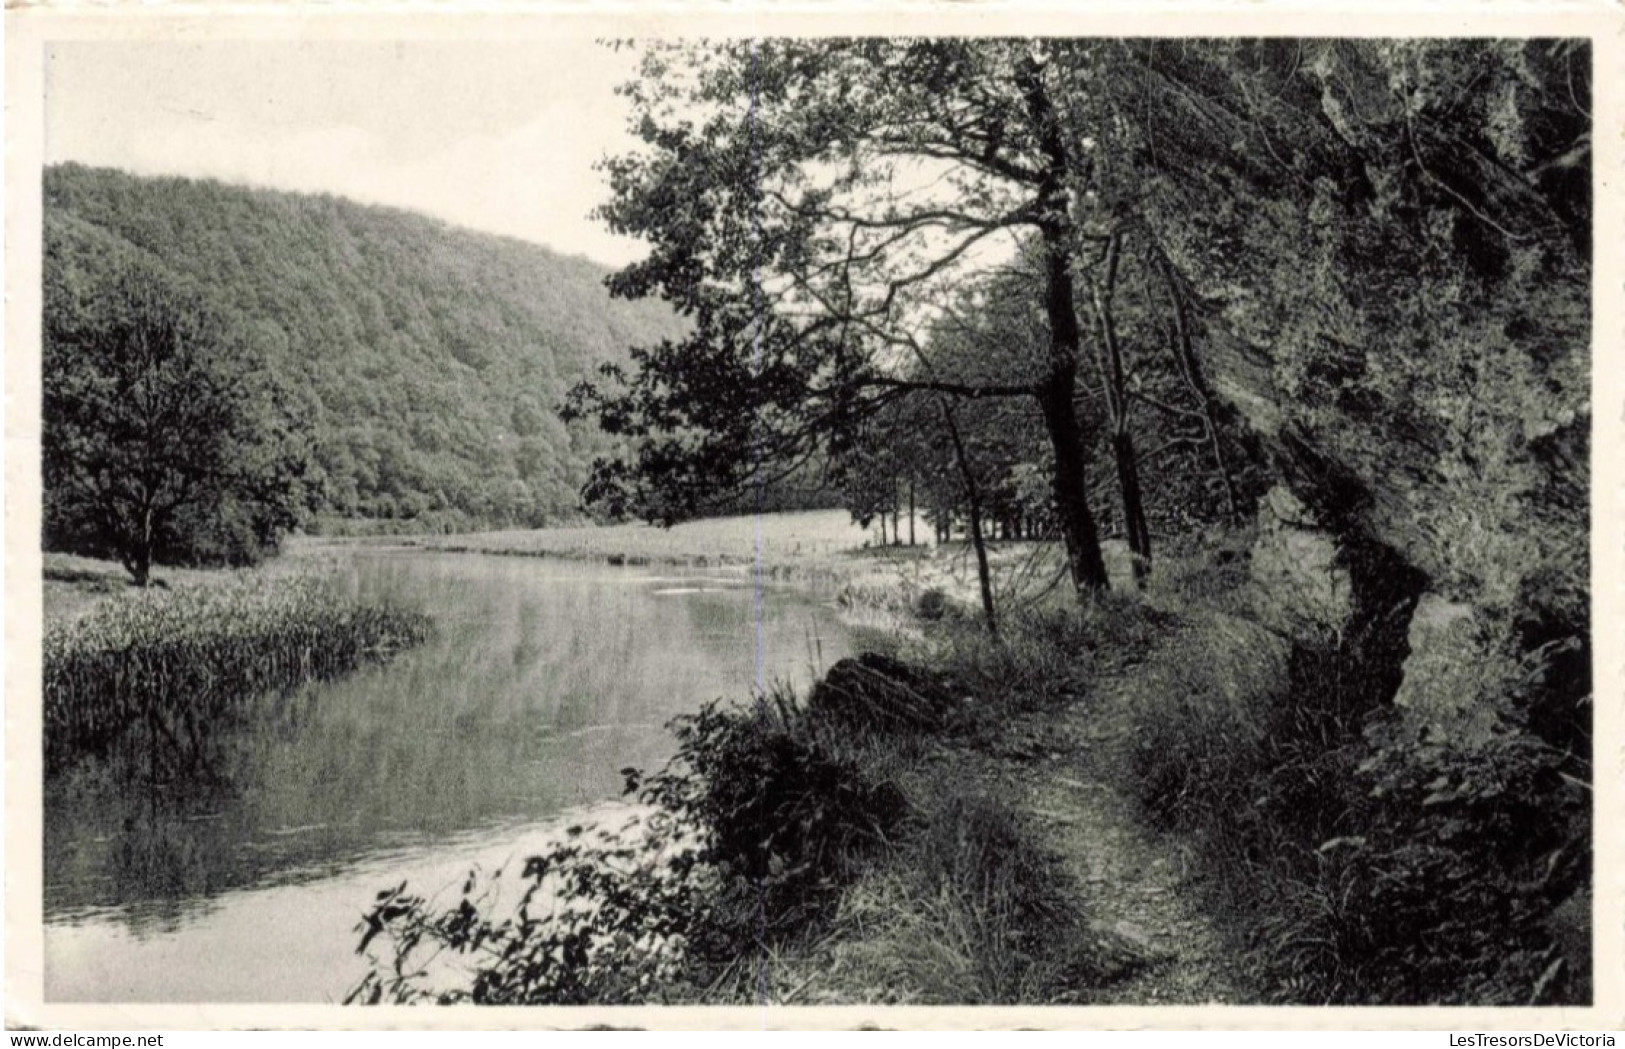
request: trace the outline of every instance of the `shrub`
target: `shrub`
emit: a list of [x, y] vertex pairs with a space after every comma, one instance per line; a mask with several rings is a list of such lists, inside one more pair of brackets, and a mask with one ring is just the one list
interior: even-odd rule
[[[610, 828], [571, 827], [547, 852], [526, 859], [521, 876], [523, 888], [517, 901], [506, 907], [500, 897], [501, 871], [487, 877], [471, 871], [450, 906], [406, 891], [406, 883], [381, 891], [360, 925], [357, 952], [373, 959], [373, 967], [346, 998], [346, 1003], [574, 1004], [654, 1001], [682, 986], [691, 971], [689, 933], [707, 928], [717, 905], [717, 871], [699, 862], [697, 843], [668, 814], [656, 813]], [[381, 963], [367, 951], [379, 938], [389, 945], [387, 961]]]
[[[1255, 961], [1274, 981], [1280, 1001], [1403, 1004], [1517, 1004], [1570, 999], [1583, 984], [1583, 974], [1567, 973], [1544, 921], [1585, 882], [1589, 855], [1589, 800], [1584, 762], [1528, 733], [1516, 713], [1526, 706], [1522, 692], [1502, 699], [1507, 714], [1491, 733], [1446, 732], [1374, 701], [1388, 672], [1368, 666], [1361, 651], [1296, 649], [1270, 672], [1246, 672], [1265, 647], [1203, 623], [1160, 652], [1132, 697], [1130, 758], [1133, 789], [1154, 821], [1196, 833]], [[1526, 683], [1537, 692], [1542, 673], [1533, 667]]]
[[[627, 769], [627, 790], [649, 811], [623, 828], [574, 828], [551, 849], [525, 861], [523, 894], [511, 914], [500, 911], [493, 884], [471, 876], [455, 905], [443, 908], [400, 887], [381, 894], [360, 929], [362, 952], [381, 936], [391, 950], [351, 993], [351, 1002], [468, 1001], [497, 1004], [646, 1002], [657, 998], [696, 999], [740, 963], [801, 932], [825, 914], [832, 896], [888, 838], [908, 811], [901, 791], [861, 762], [856, 748], [781, 691], [743, 707], [708, 706], [673, 723], [678, 752], [663, 769], [649, 776]], [[446, 951], [465, 963], [464, 979], [438, 986], [420, 960]]]
[[952, 611], [952, 606], [948, 597], [940, 588], [932, 587], [921, 592], [915, 603], [915, 615], [920, 619], [927, 622], [938, 622]]
[[730, 875], [743, 880], [749, 896], [759, 901], [760, 937], [766, 940], [804, 925], [853, 871], [858, 858], [883, 842], [907, 810], [899, 787], [871, 773], [857, 757], [858, 746], [836, 726], [825, 724], [781, 690], [741, 710], [710, 704], [693, 716], [676, 720], [677, 760], [646, 781], [629, 769], [629, 786], [645, 801], [702, 830], [706, 858]]
[[1544, 919], [1589, 876], [1589, 793], [1575, 777], [1564, 777], [1564, 757], [1512, 724], [1481, 737], [1451, 737], [1393, 715], [1377, 721], [1368, 732], [1369, 754], [1359, 765], [1357, 784], [1366, 790], [1357, 807], [1359, 835], [1337, 840], [1337, 855], [1351, 893], [1339, 930], [1345, 959], [1358, 959], [1362, 970], [1358, 994], [1371, 999], [1399, 1003], [1494, 1001], [1523, 1004], [1559, 991], [1553, 980], [1560, 972]]
[[814, 687], [808, 698], [808, 711], [821, 720], [869, 732], [892, 732], [948, 729], [962, 719], [958, 700], [932, 675], [912, 667], [891, 656], [868, 652], [838, 661]]

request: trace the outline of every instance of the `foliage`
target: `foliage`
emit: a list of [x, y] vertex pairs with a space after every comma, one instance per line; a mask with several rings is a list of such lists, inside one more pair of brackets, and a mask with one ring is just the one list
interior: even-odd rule
[[57, 769], [86, 753], [111, 747], [144, 731], [153, 754], [166, 754], [177, 772], [191, 772], [204, 757], [208, 734], [228, 723], [240, 706], [265, 693], [342, 675], [360, 664], [383, 659], [426, 638], [429, 623], [421, 614], [396, 608], [355, 603], [314, 579], [271, 580], [249, 576], [233, 582], [191, 586], [170, 591], [151, 590], [105, 599], [85, 615], [47, 630], [43, 644], [43, 721], [47, 768]]
[[1288, 661], [1244, 656], [1220, 618], [1161, 650], [1131, 698], [1130, 784], [1153, 820], [1197, 834], [1253, 959], [1274, 983], [1278, 1000], [1304, 1003], [1459, 1004], [1570, 1000], [1581, 983], [1562, 971], [1545, 919], [1588, 875], [1590, 802], [1586, 763], [1551, 747], [1510, 719], [1485, 735], [1426, 727], [1402, 711], [1360, 705], [1357, 667], [1339, 662], [1335, 653], [1297, 653]]
[[939, 588], [932, 587], [924, 590], [919, 594], [914, 605], [914, 614], [920, 619], [927, 622], [937, 622], [949, 615], [953, 607], [947, 595]]
[[1320, 882], [1340, 884], [1346, 892], [1337, 927], [1345, 986], [1333, 988], [1337, 995], [1404, 1004], [1495, 1001], [1536, 1004], [1573, 999], [1572, 992], [1589, 974], [1562, 973], [1544, 920], [1589, 876], [1590, 792], [1564, 756], [1515, 726], [1505, 725], [1486, 737], [1456, 738], [1394, 718], [1377, 722], [1367, 732], [1369, 752], [1359, 766], [1357, 785], [1367, 790], [1353, 836], [1321, 846], [1328, 859]]
[[[614, 229], [650, 240], [651, 254], [612, 278], [617, 295], [663, 297], [693, 323], [685, 337], [635, 349], [631, 371], [612, 367], [574, 391], [571, 412], [595, 414], [607, 430], [628, 439], [625, 454], [598, 464], [588, 494], [613, 508], [670, 520], [700, 512], [718, 495], [822, 453], [839, 462], [867, 418], [900, 399], [921, 394], [1021, 398], [1039, 404], [1051, 454], [1057, 519], [1075, 586], [1093, 592], [1108, 584], [1085, 491], [1085, 460], [1076, 405], [1080, 337], [1072, 288], [1073, 221], [1065, 201], [1070, 161], [1047, 66], [1047, 43], [921, 39], [776, 40], [649, 43], [636, 79], [621, 89], [632, 105], [631, 126], [648, 148], [606, 162], [614, 198], [601, 212]], [[1045, 350], [1037, 376], [967, 384], [936, 372], [924, 334], [946, 294], [1026, 237], [1044, 260]], [[903, 198], [893, 192], [900, 184], [920, 187]]]
[[846, 731], [880, 733], [947, 732], [964, 720], [960, 702], [936, 676], [910, 666], [890, 656], [868, 652], [836, 662], [808, 694], [807, 706], [814, 715]]
[[[493, 887], [471, 871], [455, 904], [439, 910], [431, 900], [407, 893], [405, 883], [380, 892], [361, 926], [357, 953], [364, 953], [381, 936], [392, 952], [386, 967], [377, 963], [347, 997], [347, 1003], [416, 1002], [495, 1004], [608, 1004], [667, 1000], [682, 987], [690, 967], [687, 957], [689, 933], [705, 926], [715, 908], [715, 872], [699, 865], [693, 843], [683, 838], [670, 814], [657, 813], [615, 829], [571, 827], [550, 851], [525, 860], [522, 876], [526, 886], [514, 907], [502, 909]], [[443, 953], [467, 962], [462, 971], [429, 970]]]
[[676, 726], [682, 768], [666, 770], [644, 781], [633, 778], [644, 799], [708, 829], [712, 856], [725, 872], [746, 879], [761, 909], [761, 935], [769, 938], [803, 925], [850, 871], [852, 860], [883, 842], [905, 812], [905, 803], [896, 786], [876, 778], [862, 766], [851, 736], [823, 723], [782, 693], [758, 699], [749, 712], [729, 712], [712, 705]]
[[595, 428], [561, 423], [554, 410], [565, 389], [601, 362], [621, 359], [626, 346], [673, 334], [679, 327], [664, 308], [609, 302], [598, 266], [519, 241], [462, 231], [425, 217], [335, 199], [240, 188], [210, 181], [141, 177], [69, 164], [45, 171], [46, 285], [75, 285], [88, 302], [109, 292], [115, 279], [99, 260], [137, 256], [172, 279], [209, 286], [263, 370], [285, 385], [288, 403], [313, 429], [313, 457], [325, 482], [317, 508], [325, 515], [396, 521], [457, 514], [460, 527], [501, 524], [534, 526], [575, 513], [589, 461], [607, 448]]
[[1167, 631], [1173, 618], [1138, 600], [1104, 596], [1084, 611], [1020, 609], [1012, 614], [998, 637], [989, 636], [976, 621], [962, 616], [947, 618], [935, 625], [926, 638], [905, 648], [904, 657], [926, 666], [953, 689], [968, 694], [965, 713], [978, 733], [998, 733], [1012, 714], [1058, 708], [1088, 695], [1097, 674], [1107, 667], [1129, 665], [1141, 659]]
[[229, 313], [137, 251], [85, 232], [71, 219], [52, 217], [46, 223], [42, 433], [46, 544], [53, 548], [120, 559], [139, 585], [146, 585], [152, 563], [249, 564], [273, 549], [314, 497], [307, 440], [284, 393]]
[[[819, 918], [838, 889], [858, 871], [860, 858], [882, 846], [907, 812], [900, 790], [865, 766], [854, 743], [819, 723], [782, 691], [742, 708], [709, 704], [696, 714], [676, 720], [677, 754], [665, 768], [647, 777], [628, 768], [626, 790], [651, 811], [621, 828], [572, 829], [549, 851], [525, 861], [525, 889], [512, 916], [501, 916], [489, 890], [471, 876], [457, 904], [444, 909], [399, 887], [381, 894], [361, 928], [361, 952], [383, 935], [391, 957], [375, 967], [349, 997], [354, 1002], [467, 1001], [495, 1004], [643, 1002], [667, 997], [692, 998], [741, 960], [795, 935]], [[421, 950], [448, 951], [467, 962], [468, 973], [439, 988], [421, 964]]]

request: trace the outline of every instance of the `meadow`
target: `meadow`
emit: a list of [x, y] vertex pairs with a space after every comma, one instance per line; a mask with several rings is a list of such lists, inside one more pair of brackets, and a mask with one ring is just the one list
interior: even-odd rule
[[833, 510], [719, 517], [687, 522], [667, 528], [641, 523], [579, 526], [402, 538], [401, 545], [453, 552], [470, 552], [516, 556], [548, 556], [601, 561], [612, 564], [664, 564], [700, 567], [749, 565], [788, 566], [792, 559], [805, 562], [838, 555], [878, 543], [878, 531], [857, 526], [845, 511]]

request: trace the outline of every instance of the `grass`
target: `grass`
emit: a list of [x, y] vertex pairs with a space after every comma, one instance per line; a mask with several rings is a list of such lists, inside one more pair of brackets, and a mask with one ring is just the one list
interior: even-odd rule
[[429, 621], [421, 614], [387, 606], [368, 606], [342, 597], [316, 579], [272, 579], [247, 572], [223, 583], [166, 590], [149, 589], [108, 597], [78, 617], [52, 626], [43, 637], [43, 721], [48, 768], [60, 768], [81, 754], [106, 749], [139, 725], [162, 737], [172, 752], [200, 751], [203, 734], [251, 698], [309, 680], [332, 678], [425, 638]]
[[[660, 565], [750, 571], [767, 584], [789, 584], [836, 600], [849, 624], [885, 630], [909, 625], [922, 595], [936, 590], [961, 609], [979, 608], [974, 564], [967, 542], [880, 546], [877, 528], [861, 529], [844, 510], [793, 512], [711, 518], [664, 528], [644, 524], [586, 525], [540, 529], [362, 539], [305, 538], [288, 543], [296, 558], [336, 546], [374, 542], [417, 549], [524, 557], [551, 557], [632, 566]], [[999, 542], [989, 546], [998, 606], [1015, 610], [1072, 606], [1059, 544], [1050, 542]], [[1107, 543], [1107, 557], [1114, 579], [1128, 579], [1128, 561], [1122, 544]]]
[[807, 958], [778, 979], [788, 981], [797, 968], [813, 970], [809, 980], [819, 997], [893, 1004], [953, 1004], [974, 1005], [1075, 1002], [1133, 972], [1141, 961], [1109, 946], [1092, 929], [1086, 893], [1068, 878], [1042, 844], [1044, 833], [999, 796], [967, 787], [947, 772], [928, 773], [910, 792], [917, 814], [886, 856], [844, 893], [828, 934]]
[[[42, 558], [42, 584], [43, 614], [46, 625], [64, 623], [86, 613], [111, 596], [130, 592], [134, 587], [128, 571], [115, 562], [56, 552], [45, 552]], [[155, 567], [153, 578], [156, 587], [162, 589], [183, 585], [208, 584], [233, 578], [233, 571], [203, 569]]]
[[814, 561], [864, 548], [875, 535], [855, 525], [845, 511], [808, 511], [801, 512], [710, 518], [665, 528], [639, 523], [474, 533], [401, 539], [402, 544], [430, 549], [522, 556], [543, 556], [602, 561], [613, 564], [672, 564], [705, 567], [757, 564], [788, 571], [793, 562]]
[[[837, 900], [797, 944], [766, 953], [758, 974], [774, 1000], [906, 1004], [1081, 1003], [1140, 969], [1147, 960], [1095, 929], [1087, 890], [1072, 880], [1046, 845], [1047, 834], [992, 780], [974, 774], [973, 750], [998, 743], [1005, 727], [1020, 715], [1086, 701], [1101, 670], [1138, 658], [1171, 628], [1169, 617], [1135, 598], [1105, 598], [1086, 611], [1031, 606], [1012, 615], [1000, 640], [991, 639], [974, 616], [961, 612], [929, 621], [896, 648], [905, 663], [955, 695], [969, 696], [968, 720], [951, 722], [949, 735], [861, 730], [846, 718], [840, 745], [863, 768], [882, 770], [902, 787], [910, 815], [866, 862], [845, 878]], [[741, 980], [718, 991], [720, 1000], [747, 1000], [760, 989]]]
[[[1204, 866], [1212, 913], [1226, 914], [1233, 948], [1276, 1004], [1542, 1004], [1573, 1000], [1583, 982], [1571, 979], [1543, 922], [1583, 878], [1589, 825], [1582, 790], [1564, 781], [1560, 754], [1510, 719], [1484, 738], [1422, 726], [1391, 705], [1392, 684], [1407, 650], [1385, 645], [1370, 622], [1359, 619], [1344, 637], [1325, 643], [1290, 642], [1248, 620], [1245, 561], [1196, 555], [1157, 585], [1148, 601], [1183, 610], [1176, 634], [1127, 680], [1116, 715], [1128, 723], [1117, 772], [1149, 822], [1193, 839]], [[1517, 695], [1474, 698], [1518, 707]]]

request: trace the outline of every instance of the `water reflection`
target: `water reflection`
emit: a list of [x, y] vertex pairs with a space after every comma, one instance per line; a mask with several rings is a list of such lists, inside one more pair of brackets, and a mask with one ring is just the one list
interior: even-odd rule
[[[620, 795], [622, 767], [658, 765], [671, 751], [666, 721], [718, 695], [737, 696], [769, 676], [807, 680], [816, 663], [840, 656], [844, 642], [828, 613], [786, 592], [757, 595], [743, 577], [661, 575], [563, 562], [459, 555], [374, 554], [339, 567], [342, 580], [357, 594], [414, 600], [436, 615], [437, 635], [427, 646], [343, 680], [264, 700], [243, 728], [222, 739], [216, 760], [222, 780], [205, 788], [145, 784], [107, 765], [85, 764], [46, 783], [44, 851], [48, 997], [67, 1000], [136, 994], [186, 1000], [204, 997], [261, 998], [267, 984], [221, 987], [219, 968], [239, 961], [224, 930], [280, 907], [276, 925], [257, 934], [287, 941], [288, 955], [348, 959], [353, 921], [375, 889], [402, 868], [455, 871], [471, 848], [499, 852], [554, 817]], [[144, 954], [181, 967], [140, 992], [104, 986], [105, 972], [140, 970]], [[318, 965], [301, 983], [273, 985], [320, 1001], [345, 989]]]

